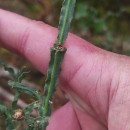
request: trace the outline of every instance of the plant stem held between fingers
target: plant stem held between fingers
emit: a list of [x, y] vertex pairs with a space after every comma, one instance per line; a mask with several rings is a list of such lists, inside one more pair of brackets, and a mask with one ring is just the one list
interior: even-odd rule
[[[64, 0], [62, 9], [61, 10], [61, 14], [59, 24], [58, 30], [59, 30], [58, 34], [57, 39], [54, 45], [50, 50], [50, 59], [49, 66], [47, 74], [47, 76], [44, 88], [43, 106], [43, 116], [45, 117], [49, 117], [51, 114], [51, 104], [52, 100], [55, 90], [56, 85], [58, 78], [58, 77], [60, 70], [62, 61], [64, 57], [65, 51], [66, 53], [66, 48], [65, 48], [62, 46], [66, 39], [68, 34], [69, 29], [73, 14], [76, 1], [77, 0]], [[43, 129], [46, 130], [47, 123], [46, 121], [43, 125]]]

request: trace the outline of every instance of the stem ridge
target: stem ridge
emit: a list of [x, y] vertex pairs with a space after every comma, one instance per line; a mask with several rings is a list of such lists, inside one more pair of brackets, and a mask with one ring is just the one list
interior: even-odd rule
[[[68, 35], [68, 33], [70, 25], [73, 15], [75, 5], [76, 1], [77, 0], [64, 0], [63, 3], [63, 5], [61, 11], [60, 19], [58, 29], [59, 30], [56, 42], [55, 41], [54, 47], [50, 49], [50, 59], [49, 66], [47, 74], [47, 76], [44, 88], [43, 106], [43, 112], [44, 117], [49, 117], [51, 114], [51, 108], [50, 101], [52, 101], [53, 96], [55, 92], [56, 85], [58, 80], [58, 76], [60, 72], [61, 68], [61, 64], [63, 60], [65, 53], [67, 49], [63, 47], [63, 45]], [[43, 125], [43, 129], [46, 130], [48, 123], [45, 122]]]

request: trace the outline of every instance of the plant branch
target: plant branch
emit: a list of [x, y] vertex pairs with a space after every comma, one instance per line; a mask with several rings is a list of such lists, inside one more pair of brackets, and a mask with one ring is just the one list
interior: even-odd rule
[[[62, 47], [62, 46], [65, 41], [67, 37], [71, 21], [75, 5], [76, 0], [64, 0], [62, 9], [61, 10], [61, 15], [58, 30], [59, 28], [59, 32], [57, 38], [56, 43], [55, 43], [53, 48], [51, 48], [50, 53], [51, 51], [49, 66], [48, 70], [47, 77], [44, 88], [43, 107], [43, 112], [44, 117], [49, 117], [51, 114], [51, 104], [53, 96], [55, 92], [56, 85], [58, 78], [59, 73], [61, 68], [61, 64], [63, 60], [66, 50], [67, 49]], [[43, 125], [43, 130], [46, 130], [46, 127], [48, 124], [46, 121]]]

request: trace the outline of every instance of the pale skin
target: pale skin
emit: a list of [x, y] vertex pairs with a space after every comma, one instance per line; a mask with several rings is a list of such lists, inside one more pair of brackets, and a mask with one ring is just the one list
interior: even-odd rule
[[[96, 47], [84, 40], [70, 33], [65, 45], [67, 51], [62, 65], [62, 69], [60, 75], [60, 85], [65, 94], [69, 101], [62, 107], [54, 112], [50, 119], [49, 125], [46, 130], [130, 130], [130, 57], [116, 54], [106, 51]], [[52, 47], [57, 35], [57, 29], [43, 23], [31, 20], [10, 12], [2, 10], [0, 10], [0, 47], [3, 47], [23, 56], [40, 71], [46, 75], [49, 59], [49, 48]]]

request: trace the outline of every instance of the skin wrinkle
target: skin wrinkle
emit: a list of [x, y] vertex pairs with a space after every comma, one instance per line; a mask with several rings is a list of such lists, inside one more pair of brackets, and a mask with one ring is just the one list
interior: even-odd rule
[[[95, 95], [97, 92], [96, 92], [96, 89], [98, 86], [101, 86], [101, 85], [99, 85], [99, 82], [101, 80], [102, 71], [100, 72], [100, 76], [98, 76], [98, 78], [96, 82], [97, 85], [95, 85], [96, 87], [92, 89], [91, 86], [89, 90], [87, 90], [87, 93], [94, 92], [95, 91]], [[91, 101], [90, 101], [91, 99], [90, 99], [89, 102], [87, 101], [87, 104], [89, 104], [89, 106], [91, 106], [91, 108], [92, 110], [96, 110], [94, 109], [95, 106], [92, 105]], [[89, 99], [90, 97], [88, 96], [87, 97], [85, 95], [86, 99]], [[101, 67], [101, 71], [103, 67]], [[95, 99], [98, 99], [98, 98], [95, 98]], [[98, 108], [100, 105], [98, 105]], [[95, 114], [98, 115], [98, 113]], [[97, 63], [97, 62], [94, 62]], [[88, 94], [85, 94], [88, 95]], [[94, 67], [94, 66], [93, 67]], [[100, 104], [100, 103], [99, 104]]]
[[96, 101], [95, 101], [97, 105], [96, 104], [97, 107], [94, 106], [94, 107], [99, 109], [98, 110], [97, 112], [97, 109], [95, 109], [95, 114], [98, 118], [99, 116], [100, 121], [100, 123], [101, 121], [104, 125], [104, 121], [103, 123], [101, 119], [101, 116], [103, 115], [100, 115], [98, 111], [100, 111], [101, 110], [101, 106], [98, 100], [97, 101], [98, 97], [97, 93], [99, 93], [97, 91], [99, 83], [100, 83], [100, 87], [101, 86], [101, 82], [99, 81], [101, 81], [101, 77], [100, 77], [101, 76], [101, 72], [100, 71], [100, 76], [99, 76], [96, 83], [94, 91], [95, 93], [96, 99], [95, 97]]
[[[90, 89], [88, 89], [86, 94], [84, 95], [85, 99], [89, 99], [89, 93], [94, 92], [94, 89], [96, 88], [90, 87]], [[86, 77], [88, 78], [92, 72], [94, 68], [97, 63], [98, 62], [93, 62], [93, 64], [90, 69], [90, 71], [89, 71], [87, 76]], [[94, 112], [94, 108], [90, 100], [87, 100], [87, 104], [89, 104], [89, 105]]]
[[[112, 99], [112, 95], [114, 94], [112, 94], [114, 90], [112, 90], [113, 83], [114, 85], [115, 86], [118, 86], [118, 83], [116, 83], [116, 85], [115, 84], [115, 79], [114, 81], [115, 77], [114, 76], [116, 75], [114, 71], [112, 71], [111, 72], [111, 68], [107, 67], [108, 66], [112, 63], [110, 62], [109, 58], [105, 58], [104, 61], [107, 61], [105, 63], [107, 68], [106, 71], [108, 75], [109, 78], [108, 79], [109, 82], [107, 83], [110, 85], [107, 85], [111, 87], [107, 87], [106, 91], [107, 93], [107, 97], [106, 95], [107, 100], [105, 101], [107, 101], [106, 108], [106, 112], [105, 110], [106, 116], [105, 120], [106, 118], [106, 122], [108, 122], [109, 118], [108, 120], [109, 116], [109, 114], [110, 104]], [[113, 70], [115, 70], [117, 67], [118, 66], [113, 65]]]
[[[120, 84], [121, 78], [122, 80], [121, 76], [121, 72], [119, 72], [118, 77], [116, 73], [116, 77], [118, 78], [117, 81], [117, 85], [114, 86], [117, 86], [113, 88], [115, 89], [111, 88], [111, 97], [110, 95], [111, 99], [109, 104], [109, 108], [111, 106], [111, 102], [112, 104], [115, 100], [118, 90]], [[117, 70], [120, 71], [120, 69]], [[119, 58], [120, 60], [120, 55]]]
[[[110, 108], [112, 102], [114, 102], [115, 96], [116, 96], [118, 90], [119, 84], [120, 84], [120, 80], [121, 80], [121, 78], [119, 74], [116, 85], [115, 85], [116, 87], [112, 88], [112, 86], [110, 87], [110, 99], [109, 99], [109, 103], [108, 103], [109, 104], [109, 108]], [[115, 77], [113, 76], [113, 77]], [[113, 79], [114, 79], [114, 78]]]
[[73, 105], [74, 103], [75, 109], [78, 109], [82, 111], [86, 111], [89, 115], [96, 119], [94, 115], [93, 111], [90, 107], [90, 106], [85, 103], [84, 100], [79, 97], [78, 96], [75, 92], [68, 92], [69, 97], [68, 95], [69, 98], [72, 102]]
[[110, 100], [111, 89], [112, 81], [112, 77], [110, 80], [110, 85], [109, 83], [110, 87], [107, 88], [108, 97], [107, 100], [108, 104], [107, 102], [107, 109], [106, 118], [106, 122], [108, 122], [109, 112]]
[[[98, 89], [103, 89], [100, 87], [105, 87], [103, 86], [102, 85], [103, 80], [102, 82], [104, 74], [103, 68], [104, 70], [105, 66], [104, 68], [105, 62], [104, 58], [105, 60], [106, 58], [106, 56], [103, 56], [103, 59], [101, 63], [99, 75], [99, 80], [98, 78], [97, 84], [95, 90], [95, 95], [97, 95], [97, 98], [95, 99], [98, 99], [99, 94], [98, 96], [97, 93], [98, 95]], [[101, 103], [102, 101], [97, 100], [97, 101], [98, 107], [100, 111], [99, 115], [97, 112], [97, 116], [98, 114], [100, 118], [100, 113], [102, 113], [102, 117], [105, 118], [101, 120], [102, 119], [100, 119], [103, 124], [106, 126], [108, 124], [105, 123], [106, 117], [106, 115], [104, 111], [106, 110], [102, 110], [106, 108], [102, 108], [102, 104]], [[104, 96], [103, 100], [105, 98]], [[107, 102], [106, 104], [108, 104]], [[97, 92], [96, 93], [96, 91], [97, 91]], [[106, 98], [107, 98], [107, 97], [106, 96]], [[107, 101], [107, 100], [106, 99], [106, 101]]]
[[[109, 74], [109, 85], [107, 86], [111, 86], [107, 88], [107, 94], [108, 92], [107, 100], [108, 104], [107, 102], [107, 107], [106, 118], [106, 122], [108, 122], [109, 118], [108, 120], [109, 116], [109, 112], [110, 104], [112, 97], [113, 93], [112, 95], [112, 90], [111, 90], [114, 80], [113, 82], [114, 76], [115, 73], [113, 72], [112, 71], [111, 76], [109, 72], [111, 71], [110, 68], [107, 68], [107, 70]], [[111, 63], [109, 59], [107, 57], [108, 61], [107, 59], [107, 65], [109, 66]], [[114, 69], [115, 71], [115, 66]]]
[[[89, 76], [92, 76], [89, 74], [91, 74], [94, 69], [94, 68], [97, 63], [97, 61], [95, 62], [93, 62], [90, 69], [89, 70], [89, 71], [85, 77], [86, 77], [88, 80]], [[89, 88], [87, 92], [88, 94], [90, 92], [92, 88], [90, 86], [90, 90]], [[86, 95], [82, 95], [87, 99], [88, 96], [86, 97], [87, 94], [84, 94]], [[87, 65], [85, 64], [84, 64], [85, 66]], [[95, 55], [95, 57], [96, 57], [96, 56]], [[98, 60], [98, 59], [97, 58], [97, 60]], [[89, 61], [88, 60], [88, 62], [89, 62]]]
[[[75, 64], [75, 60], [73, 62], [73, 60], [75, 56], [74, 54], [76, 54], [77, 53], [78, 54], [79, 53], [80, 55], [81, 51], [79, 48], [78, 51], [76, 47], [76, 50], [75, 47], [75, 46], [74, 44], [71, 48], [69, 47], [68, 46], [67, 51], [64, 58], [63, 64], [62, 68], [63, 67], [67, 64], [65, 63], [66, 57], [69, 57], [70, 61], [69, 59], [68, 63], [69, 61], [73, 63], [73, 65], [76, 65], [72, 67], [70, 66], [71, 69], [69, 69], [66, 71], [68, 74], [69, 75], [65, 77], [63, 73], [62, 74], [62, 70], [60, 76], [62, 81], [61, 81], [62, 83], [64, 79], [64, 84], [66, 81], [67, 85], [65, 86], [69, 86], [71, 83], [72, 81], [73, 83], [73, 78], [74, 80], [77, 74], [78, 73], [79, 73], [81, 68], [83, 67], [84, 63], [84, 55], [83, 54], [79, 57], [82, 57], [79, 59], [82, 59], [81, 62], [76, 62]], [[75, 49], [75, 52], [72, 54], [74, 55], [69, 56], [71, 55], [68, 54], [72, 51], [70, 50], [73, 49], [73, 52], [74, 50]]]
[[[70, 91], [69, 89], [70, 92], [71, 90], [74, 91], [72, 88], [74, 87], [72, 87]], [[65, 85], [65, 88], [63, 89], [66, 89], [66, 85]], [[90, 91], [92, 89], [90, 86]], [[71, 84], [69, 81], [70, 84], [67, 85], [68, 86]], [[76, 76], [76, 72], [75, 75], [73, 76]], [[68, 89], [69, 88], [71, 87], [68, 87]], [[89, 98], [85, 98], [87, 99]], [[88, 102], [86, 103], [88, 104]], [[92, 106], [90, 104], [89, 105]], [[89, 74], [89, 73], [88, 72], [88, 74]], [[74, 80], [74, 77], [73, 78]], [[87, 90], [87, 92], [88, 92], [88, 91]], [[76, 93], [77, 92], [75, 92], [75, 93]], [[88, 100], [88, 101], [89, 101], [90, 100]], [[91, 108], [92, 108], [93, 107], [91, 107]]]
[[[77, 94], [72, 91], [71, 92], [69, 91], [68, 93], [72, 93], [68, 95], [68, 96], [72, 102], [72, 103], [75, 107], [74, 108], [75, 110], [78, 109], [83, 112], [87, 113], [87, 115], [89, 115], [92, 119], [93, 117], [93, 121], [94, 120], [99, 123], [99, 124], [105, 128], [107, 127], [98, 120], [97, 119], [97, 118], [94, 114], [94, 113], [90, 107], [91, 106], [87, 105], [88, 109], [86, 109], [85, 105], [86, 107], [86, 103], [82, 103], [84, 102], [83, 99], [81, 99], [76, 95]], [[77, 115], [78, 116], [79, 116], [78, 112]], [[83, 127], [82, 130], [84, 130]], [[77, 105], [78, 103], [78, 107]], [[81, 122], [80, 120], [79, 122]]]
[[[88, 69], [89, 73], [88, 71], [87, 75], [84, 76], [87, 77], [86, 81], [88, 79], [89, 75], [90, 75], [92, 70], [93, 70], [94, 65], [96, 65], [96, 62], [93, 62], [92, 65], [91, 64], [89, 71]], [[73, 79], [73, 81], [71, 79], [71, 82], [73, 82], [76, 80], [77, 82], [77, 79], [76, 79], [79, 73], [83, 73], [80, 71], [78, 71], [78, 74], [77, 72]], [[86, 66], [86, 63], [82, 64], [85, 65], [81, 67], [83, 68], [87, 67]], [[76, 87], [71, 85], [73, 84], [69, 82], [69, 85], [73, 87], [72, 88]], [[85, 96], [87, 95], [86, 92], [85, 94], [81, 95], [86, 98]], [[89, 92], [87, 89], [87, 94]], [[90, 89], [91, 91], [91, 86]], [[87, 58], [87, 57], [86, 56], [86, 58]], [[84, 67], [84, 66], [85, 66], [85, 67]]]
[[26, 27], [25, 32], [24, 30], [23, 35], [21, 35], [18, 41], [20, 41], [18, 44], [19, 52], [25, 55], [26, 55], [26, 47], [27, 45], [26, 44], [28, 43], [28, 39], [30, 35], [30, 26], [28, 27]]
[[71, 84], [71, 82], [75, 77], [78, 72], [79, 72], [83, 65], [84, 64], [81, 64], [75, 68], [75, 71], [70, 74], [68, 80], [67, 79], [68, 84]]
[[109, 105], [108, 120], [108, 127], [109, 129], [112, 125], [111, 124], [110, 118], [111, 120], [111, 111], [110, 111], [113, 106], [113, 103], [115, 99], [117, 91], [118, 91], [118, 87], [115, 87], [117, 88], [113, 91], [112, 95], [112, 99]]
[[81, 126], [79, 119], [78, 118], [78, 116], [75, 110], [74, 111], [79, 124], [79, 129], [82, 130], [83, 130], [82, 128], [82, 124]]
[[[103, 56], [103, 61], [102, 59], [103, 62], [101, 64], [101, 70], [100, 74], [99, 79], [96, 86], [101, 89], [101, 85], [104, 89], [105, 85], [104, 87], [102, 83], [104, 82], [101, 80], [105, 80], [102, 78], [106, 75], [110, 75], [106, 77], [113, 77], [112, 74], [113, 76], [113, 72], [110, 71], [109, 68], [106, 67], [110, 65], [108, 63], [109, 59], [108, 60], [107, 56]], [[103, 115], [104, 119], [102, 119], [102, 121], [107, 122], [108, 118], [109, 106], [110, 95], [111, 91], [110, 88], [111, 87], [106, 87], [105, 91], [101, 93], [105, 93], [105, 92], [108, 94], [103, 96], [107, 98], [106, 99], [105, 102], [106, 100], [106, 105], [103, 106], [107, 106], [104, 108], [99, 107], [103, 105], [101, 104], [100, 103], [103, 101], [101, 101], [103, 99], [99, 98], [102, 99], [100, 100], [101, 102], [99, 102], [97, 99], [97, 101], [99, 105], [97, 106], [101, 109], [98, 110], [102, 110], [101, 111], [104, 116]], [[107, 86], [110, 86], [112, 83], [112, 78], [108, 78], [106, 82], [106, 83], [110, 85]], [[96, 92], [97, 94], [99, 93], [97, 92]], [[107, 125], [106, 122], [105, 125]], [[99, 83], [100, 81], [100, 85]], [[97, 98], [98, 100], [98, 97]]]
[[[96, 63], [96, 62], [95, 61], [95, 63]], [[76, 74], [75, 75], [76, 77]], [[100, 76], [99, 75], [99, 77], [100, 77]]]
[[89, 95], [89, 94], [91, 91], [94, 92], [94, 88], [92, 89], [90, 89], [92, 90], [88, 92], [88, 98], [85, 99], [88, 99], [89, 99], [89, 100], [87, 100], [87, 103], [90, 107], [93, 112], [95, 109], [93, 105], [92, 106], [92, 102], [91, 100], [90, 102]]
[[[99, 83], [99, 80], [100, 80], [101, 83], [101, 75], [102, 75], [102, 71], [100, 73], [99, 79], [97, 80], [97, 84]], [[89, 104], [89, 106], [91, 106], [92, 109], [96, 106], [92, 107], [92, 104], [90, 105], [91, 102], [89, 101], [90, 102]], [[92, 91], [95, 90], [95, 88], [93, 89], [90, 88], [90, 90], [92, 90]], [[103, 67], [101, 66], [101, 71]], [[97, 87], [102, 85], [97, 85]], [[90, 91], [87, 91], [89, 93]], [[100, 105], [97, 105], [99, 107]], [[87, 97], [86, 99], [88, 99]], [[87, 103], [88, 104], [88, 102]], [[95, 62], [96, 63], [96, 62]], [[102, 64], [103, 64], [103, 63]], [[97, 92], [96, 92], [97, 93]], [[87, 94], [88, 95], [88, 94]], [[88, 96], [87, 96], [88, 97]], [[97, 99], [97, 98], [96, 98]]]
[[[93, 104], [92, 101], [89, 101], [91, 100], [89, 94], [96, 91], [93, 91], [96, 89], [92, 87], [91, 86], [89, 90], [87, 90], [87, 95], [86, 93], [87, 97], [85, 96], [86, 99], [88, 99], [90, 100], [87, 100], [87, 104], [90, 106], [91, 110], [95, 111], [94, 106], [91, 104]], [[98, 81], [97, 80], [97, 82], [98, 82]]]
[[76, 108], [82, 111], [86, 111], [88, 113], [92, 116], [94, 116], [93, 110], [91, 109], [89, 105], [85, 104], [87, 103], [83, 101], [85, 100], [81, 99], [82, 98], [78, 96], [76, 92], [73, 92], [73, 90], [71, 91], [70, 89], [70, 91], [66, 93], [67, 97], [69, 98], [72, 103], [73, 105], [74, 103], [75, 108]]
[[[103, 102], [101, 101], [97, 100], [95, 101], [97, 105], [93, 107], [96, 108], [98, 108], [98, 112], [97, 109], [94, 110], [96, 111], [94, 111], [96, 116], [97, 116], [99, 120], [100, 118], [100, 123], [104, 126], [106, 127], [108, 125], [106, 124], [104, 119], [101, 119], [104, 117], [103, 114], [103, 113], [100, 102]], [[97, 80], [95, 87], [94, 91], [95, 89], [94, 93], [95, 91], [95, 94], [97, 97], [94, 99], [98, 99], [98, 95], [97, 96], [99, 87], [100, 85], [101, 87], [101, 83], [102, 71], [102, 66], [101, 69], [100, 75]], [[101, 117], [102, 115], [102, 118]]]

